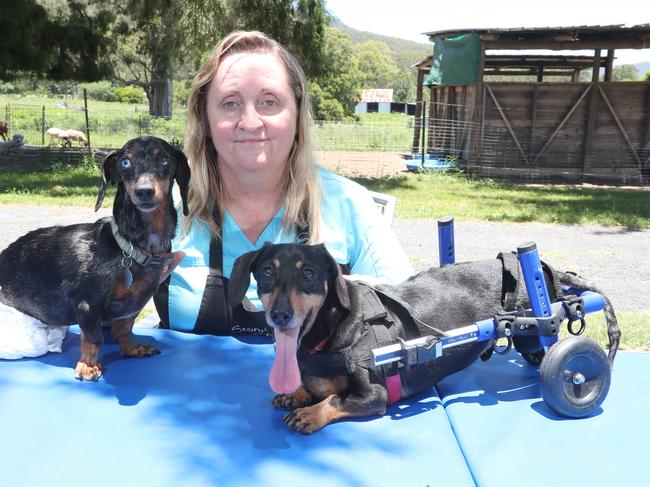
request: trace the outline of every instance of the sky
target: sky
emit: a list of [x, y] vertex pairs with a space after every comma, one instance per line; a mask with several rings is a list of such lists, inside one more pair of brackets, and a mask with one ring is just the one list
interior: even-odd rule
[[[537, 2], [522, 0], [458, 0], [454, 1], [416, 0], [326, 0], [327, 10], [350, 28], [428, 44], [428, 37], [421, 33], [439, 30], [485, 28], [553, 27], [581, 25], [614, 25], [619, 24], [634, 25], [650, 23], [650, 6], [642, 7], [644, 0], [617, 0], [610, 2], [591, 0], [544, 0]], [[641, 62], [650, 62], [650, 43], [647, 49], [617, 50], [615, 64], [633, 64]]]

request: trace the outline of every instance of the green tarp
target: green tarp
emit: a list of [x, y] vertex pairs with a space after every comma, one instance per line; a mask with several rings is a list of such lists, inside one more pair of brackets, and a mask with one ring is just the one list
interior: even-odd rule
[[471, 85], [477, 82], [480, 58], [480, 40], [478, 34], [466, 34], [453, 37], [446, 37], [438, 36], [434, 38], [434, 46], [431, 71], [424, 81], [424, 85]]

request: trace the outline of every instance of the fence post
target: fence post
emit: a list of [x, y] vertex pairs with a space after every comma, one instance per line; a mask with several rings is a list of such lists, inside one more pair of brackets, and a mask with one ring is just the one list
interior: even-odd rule
[[87, 89], [85, 88], [83, 89], [84, 101], [85, 125], [86, 125], [87, 144], [89, 154], [91, 151], [90, 136], [89, 121], [88, 110], [87, 93]]
[[45, 146], [45, 104], [44, 106], [43, 104], [42, 109], [41, 128], [42, 142], [42, 146]]
[[425, 119], [426, 107], [426, 101], [422, 101], [422, 115], [421, 119], [422, 123], [421, 134], [421, 164], [424, 168], [425, 160], [425, 144], [427, 128], [427, 119]]

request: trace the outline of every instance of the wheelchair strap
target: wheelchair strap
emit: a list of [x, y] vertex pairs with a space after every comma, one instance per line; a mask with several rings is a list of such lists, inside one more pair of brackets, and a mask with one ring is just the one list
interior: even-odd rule
[[[502, 292], [502, 306], [505, 311], [512, 311], [516, 309], [519, 303], [520, 295], [522, 292], [520, 284], [522, 280], [522, 273], [517, 254], [513, 252], [502, 252], [497, 255], [497, 259], [501, 260], [503, 267]], [[557, 279], [556, 273], [550, 265], [543, 261], [541, 263], [548, 292], [552, 301], [557, 300], [562, 294], [559, 279]]]
[[519, 284], [522, 276], [517, 255], [512, 252], [502, 252], [497, 255], [497, 259], [501, 261], [503, 266], [502, 291], [502, 306], [505, 311], [510, 311], [515, 309], [518, 301], [519, 289]]

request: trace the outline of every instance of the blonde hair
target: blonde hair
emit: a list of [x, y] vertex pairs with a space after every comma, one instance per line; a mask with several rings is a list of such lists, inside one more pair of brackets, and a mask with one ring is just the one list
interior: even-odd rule
[[320, 191], [312, 145], [312, 118], [305, 74], [297, 60], [284, 46], [259, 31], [236, 31], [229, 34], [217, 44], [194, 77], [188, 100], [188, 124], [184, 147], [191, 169], [188, 203], [189, 215], [183, 219], [186, 233], [196, 218], [208, 224], [213, 236], [220, 236], [224, 212], [223, 196], [218, 166], [218, 154], [210, 136], [206, 106], [209, 85], [214, 78], [221, 61], [228, 56], [239, 53], [267, 53], [277, 56], [285, 66], [297, 105], [296, 137], [285, 168], [283, 195], [285, 212], [282, 223], [283, 229], [287, 231], [297, 228], [308, 228], [310, 233], [309, 243], [319, 242], [320, 226]]

